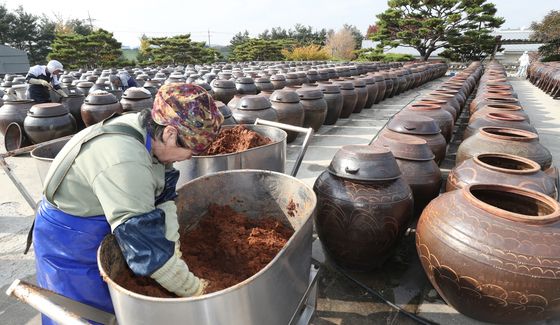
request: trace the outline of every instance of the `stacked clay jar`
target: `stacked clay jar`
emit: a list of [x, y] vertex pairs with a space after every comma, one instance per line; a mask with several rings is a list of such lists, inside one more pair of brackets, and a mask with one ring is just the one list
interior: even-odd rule
[[559, 316], [560, 296], [560, 206], [558, 202], [557, 175], [550, 152], [539, 142], [539, 138], [506, 75], [505, 69], [498, 63], [492, 62], [486, 68], [474, 97], [468, 106], [470, 117], [461, 143], [457, 151], [455, 168], [450, 171], [445, 188], [446, 192], [429, 203], [420, 216], [416, 231], [416, 247], [422, 264], [432, 284], [444, 300], [460, 312], [479, 321], [504, 323], [519, 322], [534, 322]]
[[527, 74], [527, 78], [536, 86], [554, 98], [560, 97], [560, 62], [541, 62], [535, 61], [528, 67]]

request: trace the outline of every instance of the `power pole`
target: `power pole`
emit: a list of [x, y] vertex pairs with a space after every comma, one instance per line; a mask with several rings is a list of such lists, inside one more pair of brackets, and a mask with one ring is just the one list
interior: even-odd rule
[[91, 30], [93, 31], [93, 28], [92, 19], [88, 10], [88, 18], [90, 25]]
[[210, 38], [210, 31], [208, 28], [208, 35], [207, 33], [208, 37], [208, 47], [211, 47]]

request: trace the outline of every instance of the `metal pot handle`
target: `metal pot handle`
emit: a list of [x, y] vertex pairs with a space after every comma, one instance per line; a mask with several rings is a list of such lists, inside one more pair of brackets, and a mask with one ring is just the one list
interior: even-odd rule
[[7, 296], [12, 296], [29, 305], [56, 322], [67, 325], [82, 325], [91, 324], [88, 319], [99, 323], [111, 325], [116, 325], [117, 321], [115, 315], [60, 295], [52, 291], [38, 287], [30, 283], [16, 279], [6, 291]]
[[306, 133], [301, 149], [296, 159], [292, 170], [290, 174], [291, 176], [296, 177], [298, 171], [308, 146], [310, 140], [314, 132], [312, 128], [304, 128], [282, 123], [265, 120], [257, 118], [254, 124], [257, 125], [262, 125], [269, 126], [291, 131], [302, 133]]

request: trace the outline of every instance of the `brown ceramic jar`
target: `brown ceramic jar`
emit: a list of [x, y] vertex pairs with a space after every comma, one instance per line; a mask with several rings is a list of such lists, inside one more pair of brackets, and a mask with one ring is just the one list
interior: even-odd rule
[[150, 93], [147, 89], [139, 87], [133, 87], [126, 89], [120, 101], [124, 112], [130, 112], [132, 111], [139, 112], [145, 109], [151, 110], [153, 105], [153, 100]]
[[404, 179], [411, 188], [413, 194], [415, 215], [418, 217], [426, 205], [433, 199], [439, 195], [442, 181], [442, 177], [440, 169], [434, 160], [435, 156], [428, 146], [426, 141], [417, 137], [410, 135], [390, 133], [385, 133], [377, 138], [371, 145], [384, 147], [390, 150], [396, 159], [398, 165]]
[[285, 76], [280, 74], [275, 75], [271, 76], [270, 80], [273, 85], [275, 90], [281, 89], [285, 87], [287, 84]]
[[520, 103], [517, 99], [512, 97], [508, 98], [507, 97], [487, 96], [480, 96], [482, 97], [477, 96], [470, 104], [469, 107], [470, 113], [473, 114], [481, 108], [487, 105], [492, 105], [494, 104], [501, 105], [501, 104], [521, 107]]
[[352, 82], [358, 98], [354, 107], [354, 109], [352, 113], [360, 113], [365, 106], [367, 101], [368, 95], [368, 90], [367, 90], [365, 81], [359, 79], [349, 78], [348, 80]]
[[477, 133], [462, 142], [457, 150], [456, 159], [456, 165], [479, 154], [486, 153], [503, 153], [515, 155], [527, 158], [536, 162], [540, 165], [542, 170], [548, 169], [552, 163], [552, 156], [548, 149], [543, 146], [539, 141], [538, 135], [534, 133], [517, 129], [501, 127], [481, 127]]
[[[291, 125], [302, 127], [304, 124], [305, 111], [303, 105], [301, 104], [299, 94], [291, 90], [275, 90], [270, 97], [271, 106], [276, 112], [278, 116], [278, 122]], [[287, 135], [287, 143], [294, 141], [299, 134], [296, 132], [286, 130]]]
[[28, 138], [35, 144], [51, 140], [76, 133], [77, 129], [76, 122], [66, 107], [59, 103], [45, 103], [34, 105], [29, 111], [24, 121], [24, 129]]
[[3, 106], [0, 107], [0, 133], [4, 135], [9, 124], [15, 122], [19, 124], [22, 129], [23, 127], [23, 123], [26, 117], [29, 110], [34, 104], [34, 100], [19, 100], [15, 101], [5, 101]]
[[379, 87], [376, 83], [374, 77], [368, 76], [366, 76], [361, 78], [366, 84], [366, 88], [368, 92], [367, 101], [366, 99], [365, 107], [363, 108], [367, 109], [372, 108], [374, 102], [377, 97], [379, 91]]
[[423, 116], [398, 116], [398, 115], [389, 121], [386, 127], [380, 131], [380, 136], [385, 133], [392, 133], [412, 135], [425, 140], [435, 156], [434, 160], [439, 165], [445, 157], [446, 151], [446, 142], [437, 123], [431, 118]]
[[86, 127], [90, 126], [103, 120], [114, 113], [123, 113], [122, 106], [114, 95], [103, 91], [96, 91], [90, 93], [86, 98], [83, 105], [81, 107], [81, 115]]
[[312, 127], [316, 133], [325, 121], [327, 113], [327, 104], [325, 100], [322, 92], [320, 89], [310, 88], [303, 88], [296, 90], [300, 98], [300, 101], [304, 109], [304, 120], [303, 127], [307, 128]]
[[528, 122], [530, 122], [529, 116], [520, 106], [505, 104], [488, 104], [483, 106], [475, 112], [471, 114], [469, 119], [469, 123], [481, 117], [485, 116], [489, 113], [506, 113], [512, 115], [516, 115], [524, 118]]
[[216, 79], [211, 82], [211, 86], [214, 93], [213, 98], [224, 103], [228, 103], [234, 96], [237, 92], [236, 86], [234, 81], [230, 80], [220, 80]]
[[328, 256], [341, 267], [353, 270], [368, 270], [381, 266], [390, 255], [401, 237], [412, 217], [413, 209], [412, 192], [402, 177], [395, 159], [388, 150], [369, 146], [349, 145], [342, 147], [335, 155], [329, 167], [316, 180], [314, 190], [318, 199], [315, 223], [319, 237]]
[[444, 110], [441, 106], [434, 104], [418, 103], [414, 103], [407, 106], [400, 112], [396, 115], [412, 115], [416, 116], [420, 115], [432, 118], [439, 125], [442, 134], [446, 140], [448, 144], [452, 135], [453, 129], [454, 119], [452, 115], [448, 112]]
[[278, 118], [276, 111], [271, 106], [271, 102], [265, 97], [258, 95], [247, 95], [240, 98], [232, 112], [233, 118], [240, 124], [253, 124], [257, 118], [277, 122]]
[[333, 80], [333, 84], [340, 86], [340, 90], [343, 100], [343, 107], [339, 116], [339, 118], [348, 118], [353, 112], [355, 107], [358, 100], [358, 96], [352, 83], [347, 81]]
[[341, 113], [343, 106], [343, 97], [339, 86], [331, 83], [320, 83], [319, 88], [323, 93], [325, 100], [327, 103], [327, 113], [324, 124], [327, 125], [332, 125], [336, 123]]
[[380, 101], [384, 99], [387, 88], [385, 81], [385, 79], [382, 74], [378, 73], [372, 74], [376, 84], [377, 86], [378, 84], [378, 93], [374, 100], [374, 104], [378, 104]]
[[446, 186], [446, 191], [454, 190], [465, 187], [470, 184], [499, 184], [516, 186], [540, 192], [554, 198], [557, 198], [557, 191], [554, 179], [541, 170], [539, 164], [529, 159], [507, 154], [494, 153], [478, 154], [470, 159], [464, 161], [451, 170], [448, 176]]
[[67, 108], [74, 118], [76, 122], [77, 128], [77, 132], [85, 128], [85, 125], [82, 119], [81, 114], [81, 107], [85, 99], [83, 92], [79, 89], [72, 86], [68, 88], [63, 88], [63, 89], [69, 97], [61, 97], [61, 103]]
[[216, 106], [220, 111], [223, 115], [224, 119], [223, 125], [233, 125], [237, 124], [236, 120], [233, 118], [231, 109], [225, 104], [223, 102], [219, 101], [215, 101]]
[[560, 277], [556, 276], [560, 271], [560, 246], [557, 241], [560, 236], [560, 206], [554, 199], [541, 193], [512, 186], [489, 184], [475, 184], [458, 190], [445, 193], [434, 200], [426, 207], [419, 220], [416, 230], [416, 248], [425, 272], [433, 286], [447, 303], [463, 314], [479, 321], [497, 323], [525, 323], [558, 317]]
[[537, 131], [534, 127], [530, 125], [528, 121], [522, 116], [505, 113], [494, 112], [492, 113], [488, 113], [483, 116], [481, 115], [469, 123], [463, 134], [463, 140], [466, 139], [476, 133], [477, 133], [480, 128], [488, 126], [513, 128], [518, 129], [525, 130], [530, 132], [537, 133]]

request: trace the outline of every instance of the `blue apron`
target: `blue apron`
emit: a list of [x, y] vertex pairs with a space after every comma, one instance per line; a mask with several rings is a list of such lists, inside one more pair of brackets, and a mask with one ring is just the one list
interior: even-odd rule
[[[112, 231], [105, 216], [80, 217], [68, 214], [60, 210], [43, 197], [37, 211], [33, 232], [33, 243], [35, 254], [37, 277], [37, 281], [40, 287], [53, 291], [64, 296], [111, 313], [115, 313], [113, 307], [107, 284], [101, 278], [97, 264], [97, 251], [104, 237]], [[101, 134], [111, 133], [132, 134], [125, 132], [106, 132], [108, 128], [104, 129], [98, 127], [99, 131], [95, 135], [87, 137], [77, 145], [78, 149], [74, 156], [67, 157], [73, 161], [82, 144]], [[57, 324], [43, 314], [42, 314], [42, 324]], [[150, 135], [147, 135], [146, 148], [150, 153], [151, 147]], [[139, 140], [143, 140], [141, 134]], [[66, 164], [69, 169], [70, 164]]]

